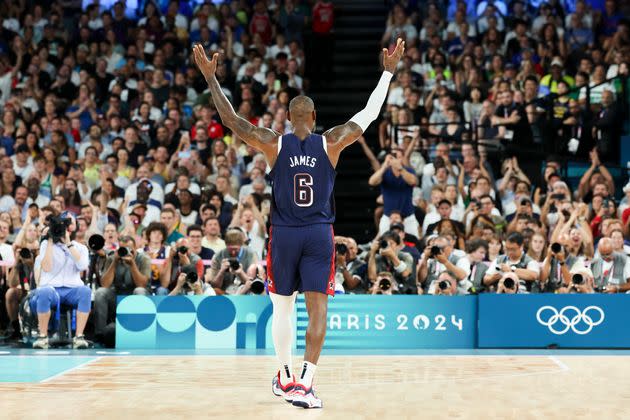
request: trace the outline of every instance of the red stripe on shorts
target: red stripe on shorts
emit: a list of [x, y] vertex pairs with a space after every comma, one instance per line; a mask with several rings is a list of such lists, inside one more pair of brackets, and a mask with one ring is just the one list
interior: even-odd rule
[[273, 227], [270, 227], [269, 231], [269, 235], [267, 255], [266, 259], [267, 263], [267, 273], [268, 291], [271, 293], [276, 293], [275, 279], [274, 279], [272, 267], [272, 235]]
[[327, 294], [333, 296], [335, 295], [335, 272], [336, 250], [334, 240], [334, 229], [331, 224], [331, 233], [332, 237], [333, 249], [330, 267], [327, 290]]

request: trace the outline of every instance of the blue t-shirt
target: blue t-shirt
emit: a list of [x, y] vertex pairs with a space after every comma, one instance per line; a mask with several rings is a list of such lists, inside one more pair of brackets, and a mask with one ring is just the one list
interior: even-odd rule
[[[393, 210], [397, 210], [401, 212], [403, 219], [415, 213], [412, 201], [413, 186], [409, 185], [404, 179], [402, 175], [398, 177], [394, 176], [392, 169], [388, 168], [383, 175], [381, 186], [381, 192], [383, 196], [384, 208], [384, 215], [389, 216]], [[415, 171], [410, 167], [404, 167], [407, 171], [415, 175]]]

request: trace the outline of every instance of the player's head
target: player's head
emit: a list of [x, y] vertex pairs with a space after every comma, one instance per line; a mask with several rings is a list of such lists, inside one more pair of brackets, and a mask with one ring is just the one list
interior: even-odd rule
[[291, 100], [289, 104], [289, 112], [287, 117], [294, 127], [305, 124], [308, 128], [313, 128], [315, 124], [316, 116], [314, 104], [311, 98], [303, 95], [299, 95]]

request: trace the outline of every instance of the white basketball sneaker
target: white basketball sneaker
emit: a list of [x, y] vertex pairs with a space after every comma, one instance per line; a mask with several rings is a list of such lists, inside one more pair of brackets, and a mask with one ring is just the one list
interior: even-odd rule
[[306, 409], [313, 408], [322, 408], [323, 406], [322, 401], [315, 394], [313, 386], [307, 389], [303, 384], [296, 383], [293, 390], [291, 394], [292, 398], [292, 403], [294, 406], [301, 407]]
[[280, 379], [280, 371], [273, 379], [272, 382], [272, 393], [277, 396], [283, 397], [288, 403], [292, 403], [292, 392], [294, 388], [295, 382], [295, 378], [293, 378], [293, 381], [285, 385], [282, 385]]

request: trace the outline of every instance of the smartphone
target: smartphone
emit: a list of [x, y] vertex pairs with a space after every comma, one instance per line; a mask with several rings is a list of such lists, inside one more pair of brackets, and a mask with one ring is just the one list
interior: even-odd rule
[[181, 159], [187, 159], [191, 157], [191, 151], [182, 151], [178, 153], [178, 157]]

